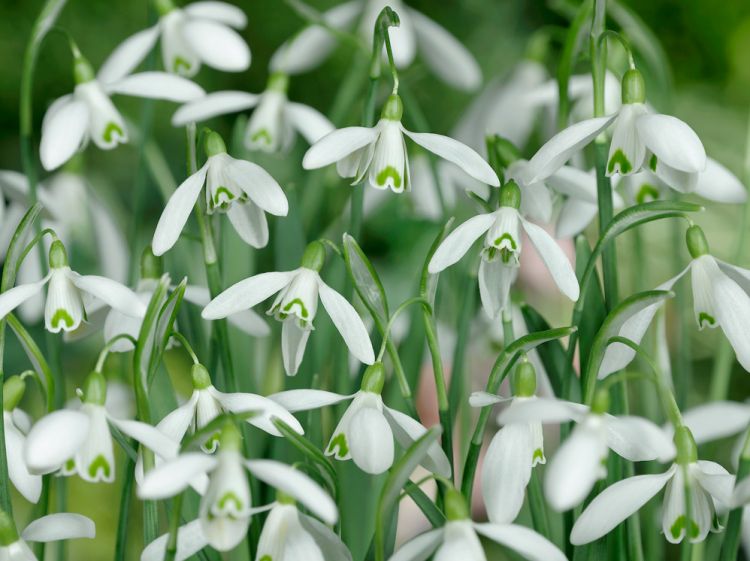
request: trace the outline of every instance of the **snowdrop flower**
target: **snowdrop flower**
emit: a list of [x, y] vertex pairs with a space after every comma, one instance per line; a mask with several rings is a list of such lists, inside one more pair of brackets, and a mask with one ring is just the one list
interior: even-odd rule
[[325, 248], [321, 242], [311, 242], [304, 252], [300, 268], [291, 271], [262, 273], [241, 281], [230, 287], [215, 298], [203, 309], [202, 316], [206, 319], [220, 319], [250, 308], [278, 292], [277, 296], [267, 313], [282, 322], [282, 353], [285, 370], [288, 375], [295, 375], [302, 360], [309, 335], [314, 328], [313, 323], [316, 315], [319, 298], [350, 351], [357, 359], [366, 364], [372, 364], [375, 358], [367, 330], [355, 309], [344, 297], [323, 282], [319, 273], [325, 261]]
[[152, 426], [137, 421], [117, 419], [108, 413], [105, 406], [107, 388], [104, 376], [99, 372], [92, 372], [87, 377], [80, 395], [82, 403], [80, 410], [58, 410], [43, 417], [32, 427], [27, 437], [24, 449], [24, 458], [31, 473], [44, 474], [60, 471], [63, 476], [77, 474], [86, 481], [93, 482], [103, 481], [110, 483], [115, 479], [114, 451], [109, 425], [113, 426], [128, 436], [134, 438], [156, 452], [169, 446], [170, 440]]
[[70, 269], [65, 248], [60, 240], [53, 240], [49, 253], [50, 272], [42, 279], [34, 283], [19, 285], [0, 295], [0, 318], [5, 317], [20, 305], [41, 292], [45, 284], [49, 283], [45, 305], [45, 328], [52, 333], [75, 330], [85, 318], [85, 312], [82, 294], [86, 293], [99, 299], [128, 315], [143, 315], [146, 307], [131, 290], [117, 282], [100, 276], [78, 274]]
[[41, 162], [46, 170], [56, 169], [70, 159], [76, 151], [91, 140], [101, 149], [108, 150], [128, 141], [128, 133], [124, 120], [110, 99], [113, 94], [121, 94], [180, 102], [186, 102], [205, 95], [203, 89], [187, 79], [161, 72], [144, 72], [127, 76], [132, 69], [121, 67], [122, 61], [109, 59], [102, 68], [108, 70], [96, 76], [89, 62], [74, 48], [74, 74], [76, 86], [74, 92], [57, 99], [48, 109], [43, 119], [40, 152]]
[[142, 62], [160, 37], [163, 66], [169, 72], [189, 77], [196, 75], [202, 64], [226, 72], [242, 72], [250, 66], [251, 54], [247, 45], [237, 31], [245, 28], [248, 19], [239, 7], [219, 1], [198, 1], [178, 9], [171, 0], [155, 0], [155, 5], [160, 17], [156, 25], [132, 35], [121, 44], [102, 68], [101, 74], [107, 78], [131, 72]]
[[[373, 31], [378, 15], [388, 5], [399, 15], [400, 26], [389, 28], [389, 36], [392, 46], [396, 65], [402, 69], [412, 63], [418, 50], [424, 62], [436, 76], [448, 84], [461, 90], [472, 91], [479, 87], [482, 77], [480, 68], [473, 56], [461, 43], [446, 30], [420, 12], [409, 7], [400, 0], [355, 0], [342, 3], [321, 15], [329, 26], [343, 30], [350, 29], [359, 21], [358, 31], [368, 45], [372, 45]], [[336, 46], [336, 38], [323, 26], [313, 25], [304, 30], [279, 48], [270, 61], [271, 70], [297, 74], [313, 69], [324, 61]]]
[[199, 510], [200, 529], [208, 544], [220, 551], [228, 551], [240, 543], [247, 533], [252, 514], [250, 486], [244, 470], [249, 471], [254, 477], [290, 496], [304, 505], [328, 524], [336, 523], [338, 513], [334, 501], [315, 483], [307, 476], [280, 462], [269, 460], [245, 460], [241, 454], [241, 433], [232, 423], [226, 423], [221, 430], [219, 451], [214, 457], [200, 452], [186, 452], [148, 472], [138, 490], [139, 498], [156, 500], [174, 496], [182, 492], [197, 475], [207, 474], [209, 478], [208, 488], [202, 497]]
[[479, 284], [482, 303], [487, 314], [494, 319], [502, 310], [508, 310], [510, 286], [513, 282], [520, 263], [521, 249], [521, 227], [524, 230], [544, 261], [558, 287], [571, 300], [578, 300], [579, 288], [573, 268], [562, 250], [544, 229], [524, 219], [519, 212], [521, 193], [515, 182], [509, 182], [502, 187], [500, 195], [500, 208], [494, 212], [477, 215], [458, 227], [442, 242], [431, 259], [428, 269], [430, 273], [435, 274], [460, 260], [468, 251], [476, 239], [486, 233], [479, 268]]
[[[394, 437], [405, 449], [427, 432], [423, 425], [405, 414], [384, 405], [381, 395], [385, 378], [383, 363], [377, 362], [366, 369], [360, 390], [353, 395], [343, 395], [321, 390], [304, 389], [284, 391], [269, 397], [291, 412], [303, 411], [323, 407], [351, 399], [351, 403], [341, 418], [328, 443], [325, 453], [339, 460], [352, 459], [357, 466], [368, 474], [381, 474], [392, 466], [394, 459]], [[423, 462], [425, 468], [444, 477], [450, 477], [451, 472], [450, 463], [438, 443], [432, 443]]]
[[183, 105], [173, 116], [172, 122], [173, 126], [183, 126], [193, 122], [200, 122], [219, 115], [255, 108], [247, 124], [244, 139], [244, 146], [249, 150], [259, 150], [267, 152], [287, 152], [293, 144], [297, 132], [303, 136], [308, 143], [313, 144], [335, 129], [333, 124], [317, 110], [305, 104], [289, 101], [287, 96], [288, 84], [288, 75], [276, 73], [270, 76], [265, 92], [258, 95], [239, 91], [222, 91], [209, 94], [203, 98]]
[[22, 411], [16, 407], [22, 398], [25, 390], [25, 382], [20, 376], [11, 376], [3, 383], [3, 421], [8, 474], [10, 480], [13, 485], [25, 499], [32, 503], [37, 503], [40, 497], [42, 484], [40, 475], [30, 473], [23, 456], [23, 451], [27, 433], [30, 427], [30, 418]]
[[354, 177], [353, 185], [366, 180], [373, 187], [379, 189], [391, 189], [395, 194], [410, 189], [409, 163], [404, 139], [405, 135], [424, 148], [442, 158], [457, 165], [470, 176], [488, 185], [499, 186], [499, 181], [494, 171], [475, 151], [459, 142], [448, 137], [431, 133], [417, 133], [406, 130], [401, 123], [403, 107], [400, 97], [393, 93], [384, 106], [380, 121], [373, 127], [348, 127], [336, 130], [323, 137], [308, 150], [303, 159], [303, 168], [315, 170], [336, 162], [340, 177]]
[[7, 561], [38, 561], [36, 556], [26, 542], [46, 542], [82, 538], [94, 539], [96, 533], [94, 522], [85, 516], [69, 513], [57, 513], [44, 516], [33, 521], [23, 530], [19, 536], [14, 522], [4, 511], [0, 511], [0, 559]]
[[434, 561], [451, 561], [459, 559], [467, 561], [486, 561], [486, 557], [479, 539], [478, 534], [515, 552], [525, 559], [532, 561], [565, 561], [566, 557], [557, 547], [541, 535], [526, 527], [513, 524], [475, 523], [470, 519], [468, 508], [462, 495], [456, 490], [451, 488], [446, 491], [445, 500], [446, 524], [418, 536], [405, 544], [390, 557], [389, 561], [416, 561], [426, 559], [434, 552]]
[[[675, 431], [675, 444], [677, 448], [677, 460], [665, 473], [634, 476], [614, 483], [597, 496], [578, 518], [572, 529], [570, 540], [575, 546], [591, 542], [605, 535], [627, 518], [636, 512], [666, 486], [662, 516], [662, 526], [665, 537], [670, 543], [679, 543], [686, 537], [693, 543], [703, 542], [709, 531], [717, 521], [715, 514], [717, 504], [730, 505], [735, 478], [717, 463], [698, 460], [697, 448], [688, 428], [681, 426]], [[686, 492], [690, 495], [690, 511], [686, 512], [688, 502]]]
[[152, 244], [154, 254], [160, 256], [173, 247], [190, 215], [205, 183], [206, 213], [225, 213], [240, 237], [247, 243], [256, 248], [264, 247], [268, 241], [268, 228], [265, 212], [280, 216], [287, 216], [288, 204], [285, 194], [273, 177], [257, 164], [233, 158], [226, 153], [226, 147], [219, 134], [212, 132], [206, 138], [207, 161], [199, 170], [185, 180], [170, 197], [157, 225]]

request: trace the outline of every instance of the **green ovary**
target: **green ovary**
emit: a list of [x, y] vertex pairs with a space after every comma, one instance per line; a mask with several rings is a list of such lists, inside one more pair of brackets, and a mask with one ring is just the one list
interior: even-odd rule
[[111, 467], [109, 463], [103, 455], [98, 455], [90, 464], [88, 468], [88, 473], [91, 478], [96, 478], [100, 470], [101, 470], [105, 478], [109, 477], [111, 473]]
[[669, 529], [674, 539], [679, 539], [683, 529], [686, 529], [687, 536], [692, 539], [696, 538], [700, 532], [698, 525], [694, 520], [689, 519], [684, 515], [680, 515]]
[[392, 166], [386, 166], [377, 174], [376, 179], [378, 186], [385, 186], [389, 177], [393, 180], [393, 186], [397, 189], [401, 187], [402, 183], [402, 179], [400, 173]]
[[66, 328], [72, 328], [74, 324], [74, 321], [70, 314], [64, 309], [60, 308], [55, 313], [52, 318], [50, 323], [53, 328], [57, 328], [60, 322], [64, 322]]
[[609, 173], [613, 173], [616, 167], [619, 167], [619, 172], [623, 174], [631, 173], [632, 169], [632, 165], [621, 149], [618, 149], [613, 156], [609, 160], [607, 169]]
[[337, 459], [341, 459], [347, 456], [349, 452], [349, 450], [345, 434], [343, 433], [338, 433], [331, 441], [328, 447], [328, 453], [334, 453]]
[[109, 122], [106, 127], [102, 135], [105, 142], [110, 143], [115, 140], [114, 135], [116, 132], [117, 137], [121, 138], [124, 137], [124, 133], [121, 127], [117, 124], [113, 122]]

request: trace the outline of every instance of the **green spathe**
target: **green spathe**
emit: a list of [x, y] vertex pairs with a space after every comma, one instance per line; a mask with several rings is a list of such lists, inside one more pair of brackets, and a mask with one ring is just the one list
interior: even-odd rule
[[163, 273], [163, 261], [161, 257], [157, 257], [153, 252], [150, 243], [144, 250], [141, 256], [140, 267], [140, 273], [141, 279], [159, 279]]

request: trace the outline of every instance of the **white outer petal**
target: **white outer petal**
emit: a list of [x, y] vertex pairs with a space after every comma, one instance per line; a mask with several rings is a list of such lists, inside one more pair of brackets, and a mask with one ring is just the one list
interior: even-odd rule
[[578, 300], [580, 290], [577, 278], [570, 262], [560, 246], [542, 227], [527, 221], [522, 218], [521, 223], [529, 238], [544, 262], [558, 288], [569, 298], [574, 301]]
[[295, 390], [289, 390], [270, 395], [268, 398], [283, 406], [287, 410], [291, 412], [304, 411], [315, 409], [331, 405], [353, 398], [353, 395], [343, 395], [323, 390], [309, 389], [299, 389]]
[[[383, 410], [386, 418], [389, 422], [395, 438], [405, 450], [426, 433], [427, 429], [420, 422], [401, 412], [384, 406]], [[432, 472], [447, 478], [451, 477], [451, 468], [450, 463], [445, 453], [437, 442], [433, 442], [431, 446], [427, 449], [427, 454], [421, 463], [425, 468]]]
[[69, 160], [79, 148], [87, 133], [90, 119], [89, 109], [84, 101], [74, 98], [69, 98], [63, 105], [52, 105], [45, 116], [40, 145], [40, 157], [43, 167], [49, 171], [54, 170]]
[[123, 78], [132, 72], [145, 58], [149, 52], [154, 46], [159, 36], [159, 26], [155, 25], [132, 35], [123, 41], [108, 57], [101, 66], [97, 74], [97, 79], [103, 84], [109, 84]]
[[335, 128], [328, 118], [314, 108], [304, 104], [292, 102], [287, 102], [285, 106], [286, 115], [292, 125], [307, 141], [311, 145], [315, 143], [326, 135], [332, 132]]
[[24, 452], [26, 463], [31, 473], [49, 473], [56, 470], [68, 460], [72, 458], [88, 436], [89, 426], [89, 417], [82, 412], [67, 410], [59, 410], [42, 417], [32, 428], [27, 436]]
[[183, 103], [192, 101], [203, 97], [206, 93], [200, 86], [185, 78], [170, 73], [155, 71], [147, 71], [124, 77], [116, 82], [107, 85], [107, 92], [153, 99], [159, 99]]
[[352, 153], [373, 143], [378, 137], [379, 133], [376, 128], [360, 127], [348, 127], [335, 130], [323, 137], [307, 150], [303, 158], [302, 164], [304, 169], [318, 169], [343, 159]]
[[672, 116], [657, 114], [648, 114], [637, 118], [636, 127], [639, 135], [650, 151], [656, 155], [658, 159], [670, 167], [683, 172], [694, 173], [703, 171], [706, 167], [706, 155], [705, 150], [699, 138], [692, 128], [682, 121]]
[[138, 489], [138, 497], [142, 499], [162, 499], [173, 496], [185, 489], [196, 477], [211, 471], [217, 466], [217, 458], [200, 452], [188, 452], [159, 465], [147, 473]]
[[695, 189], [695, 193], [704, 198], [718, 202], [732, 204], [738, 204], [746, 202], [748, 197], [747, 189], [743, 184], [731, 171], [715, 160], [709, 157], [707, 161], [706, 169], [699, 174]]
[[244, 40], [236, 31], [219, 22], [208, 20], [193, 20], [188, 21], [184, 26], [183, 37], [193, 50], [204, 63], [219, 70], [230, 72], [240, 72], [245, 70], [250, 66], [251, 60], [250, 50]]
[[243, 111], [256, 106], [260, 100], [260, 95], [239, 91], [220, 91], [208, 94], [204, 97], [181, 106], [174, 114], [172, 118], [172, 125], [178, 127], [193, 122], [200, 122], [216, 116]]
[[152, 243], [152, 249], [155, 255], [160, 256], [173, 247], [186, 223], [194, 207], [205, 182], [209, 161], [196, 172], [187, 178], [172, 195], [168, 201], [156, 227]]
[[439, 546], [443, 538], [443, 528], [437, 528], [426, 532], [417, 536], [403, 545], [390, 557], [388, 561], [426, 561], [430, 556]]
[[477, 215], [463, 223], [447, 236], [436, 250], [428, 266], [428, 272], [434, 274], [439, 272], [451, 265], [459, 261], [466, 253], [476, 240], [486, 232], [495, 222], [496, 218], [494, 213]]
[[357, 359], [366, 364], [373, 364], [375, 357], [367, 329], [353, 306], [340, 294], [319, 279], [319, 292], [320, 300], [338, 331], [341, 335], [350, 351]]
[[[175, 561], [184, 561], [208, 545], [208, 542], [201, 528], [201, 521], [196, 519], [178, 528], [177, 539], [177, 548], [175, 557]], [[165, 555], [169, 534], [164, 534], [154, 540], [145, 547], [141, 554], [140, 561], [163, 561]]]
[[297, 271], [288, 271], [286, 272], [269, 272], [253, 276], [238, 282], [228, 288], [211, 301], [203, 310], [202, 315], [203, 319], [219, 319], [254, 306], [280, 290], [290, 282]]
[[683, 412], [683, 423], [690, 429], [697, 444], [702, 444], [740, 433], [750, 424], [750, 404], [730, 401], [718, 401], [703, 404]]
[[190, 3], [183, 8], [184, 12], [193, 18], [208, 19], [239, 29], [243, 29], [247, 24], [247, 18], [244, 11], [238, 7], [228, 3], [214, 0], [204, 0]]
[[31, 522], [23, 531], [21, 536], [25, 541], [45, 542], [79, 538], [86, 538], [93, 539], [96, 534], [94, 522], [87, 517], [79, 514], [69, 513], [57, 513], [44, 516]]
[[379, 474], [384, 472], [392, 466], [394, 458], [394, 446], [392, 430], [383, 413], [374, 407], [361, 407], [350, 419], [346, 435], [352, 459], [357, 466], [368, 474]]
[[145, 316], [147, 305], [143, 303], [136, 293], [127, 287], [116, 281], [101, 276], [93, 275], [82, 275], [74, 274], [70, 276], [74, 285], [81, 290], [101, 300], [111, 307], [121, 312], [126, 315], [133, 317], [141, 318]]
[[607, 442], [610, 448], [619, 455], [631, 461], [658, 460], [663, 463], [670, 461], [674, 458], [676, 451], [673, 441], [669, 434], [661, 428], [647, 419], [633, 416], [607, 416]]
[[532, 561], [566, 561], [566, 556], [551, 542], [533, 530], [523, 526], [511, 524], [504, 525], [484, 523], [474, 525], [476, 531], [486, 537], [517, 552], [525, 559]]

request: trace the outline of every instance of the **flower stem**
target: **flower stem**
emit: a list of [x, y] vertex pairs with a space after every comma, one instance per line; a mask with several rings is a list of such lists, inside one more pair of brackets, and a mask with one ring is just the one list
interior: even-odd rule
[[184, 492], [182, 492], [175, 496], [172, 502], [172, 512], [169, 523], [169, 535], [165, 552], [164, 561], [174, 561], [177, 551], [177, 541], [181, 515]]
[[[742, 527], [743, 507], [739, 506], [731, 511], [728, 519], [721, 551], [720, 561], [733, 561], [738, 558], [738, 550], [741, 534]], [[750, 476], [750, 427], [748, 427], [736, 477], [737, 483]]]

